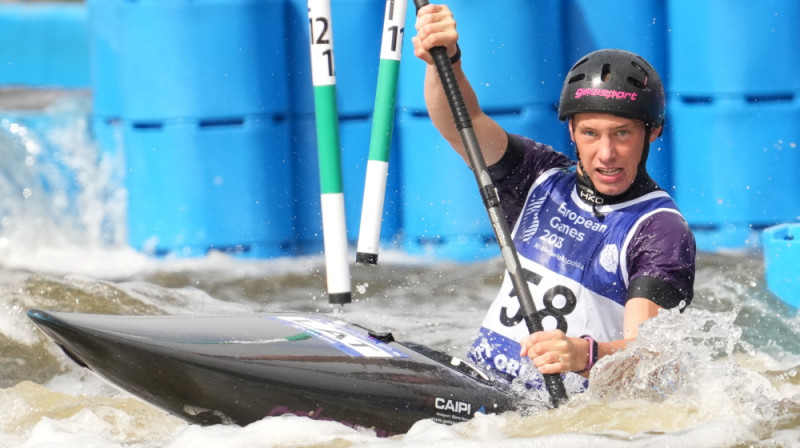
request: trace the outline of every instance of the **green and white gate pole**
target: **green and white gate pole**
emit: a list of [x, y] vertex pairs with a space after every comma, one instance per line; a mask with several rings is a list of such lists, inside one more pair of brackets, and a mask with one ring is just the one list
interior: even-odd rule
[[407, 6], [407, 0], [387, 0], [386, 4], [376, 93], [362, 208], [356, 259], [356, 264], [377, 265], [383, 211], [388, 172], [389, 159], [394, 120], [395, 104]]
[[311, 66], [314, 95], [320, 178], [322, 223], [329, 304], [344, 304], [351, 302], [351, 280], [347, 254], [348, 250], [340, 150], [332, 25], [330, 0], [308, 0]]

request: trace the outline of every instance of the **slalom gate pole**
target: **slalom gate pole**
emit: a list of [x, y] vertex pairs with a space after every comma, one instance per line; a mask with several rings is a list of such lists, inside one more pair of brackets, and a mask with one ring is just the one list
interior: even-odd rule
[[407, 6], [407, 0], [387, 0], [385, 11], [376, 94], [363, 199], [361, 211], [361, 217], [356, 257], [356, 264], [375, 265], [378, 259], [381, 226], [387, 181], [390, 150], [394, 122], [395, 104]]
[[[529, 333], [543, 331], [542, 323], [537, 311], [516, 250], [500, 206], [500, 201], [488, 170], [463, 97], [445, 47], [434, 47], [430, 51], [434, 61], [457, 127], [469, 158], [482, 198], [496, 236], [507, 269], [518, 299]], [[567, 400], [567, 396], [563, 381], [559, 374], [544, 374], [545, 385], [550, 395], [551, 404], [556, 407]], [[414, 0], [417, 11], [428, 4], [428, 0]]]
[[343, 304], [351, 302], [351, 283], [347, 252], [348, 248], [340, 151], [333, 39], [330, 0], [308, 0], [310, 51], [318, 149], [321, 196], [321, 209], [328, 295], [330, 304]]

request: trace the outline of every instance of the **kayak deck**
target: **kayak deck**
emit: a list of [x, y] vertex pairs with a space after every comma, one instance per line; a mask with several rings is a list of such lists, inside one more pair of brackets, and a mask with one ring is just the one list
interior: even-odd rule
[[212, 316], [116, 316], [49, 312], [31, 309], [28, 316], [76, 362], [135, 395], [189, 421], [201, 424], [247, 424], [269, 416], [292, 414], [374, 429], [379, 436], [406, 432], [416, 421], [429, 418], [442, 423], [453, 423], [468, 420], [476, 413], [497, 413], [514, 409], [514, 396], [502, 383], [470, 365], [423, 345], [395, 341], [390, 333], [378, 333], [334, 318], [300, 313]]

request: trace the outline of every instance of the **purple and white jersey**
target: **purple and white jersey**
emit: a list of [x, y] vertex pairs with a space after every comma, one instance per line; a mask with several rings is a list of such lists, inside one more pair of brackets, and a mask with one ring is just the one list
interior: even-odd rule
[[[605, 218], [597, 218], [589, 205], [577, 197], [575, 172], [559, 167], [544, 171], [533, 183], [514, 227], [513, 236], [523, 270], [545, 330], [558, 329], [573, 337], [589, 334], [599, 341], [622, 340], [624, 306], [628, 297], [630, 254], [629, 246], [634, 236], [643, 223], [652, 221], [653, 216], [663, 213], [681, 215], [667, 192], [657, 190], [625, 202], [597, 207]], [[520, 369], [519, 341], [528, 334], [510, 277], [506, 273], [501, 289], [488, 311], [469, 355], [472, 360], [516, 377]]]

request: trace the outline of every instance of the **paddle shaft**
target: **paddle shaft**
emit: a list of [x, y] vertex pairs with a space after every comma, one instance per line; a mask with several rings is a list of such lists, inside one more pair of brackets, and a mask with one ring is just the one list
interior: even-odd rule
[[[496, 189], [489, 174], [471, 119], [445, 48], [440, 46], [430, 50], [454, 119], [474, 173], [484, 205], [487, 211], [507, 269], [518, 299], [524, 320], [530, 333], [543, 331], [543, 327], [522, 269], [516, 249], [505, 221]], [[568, 399], [561, 376], [557, 374], [544, 374], [544, 381], [551, 398], [551, 404], [555, 407]], [[414, 0], [417, 10], [428, 4], [428, 0]]]

